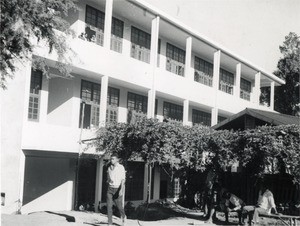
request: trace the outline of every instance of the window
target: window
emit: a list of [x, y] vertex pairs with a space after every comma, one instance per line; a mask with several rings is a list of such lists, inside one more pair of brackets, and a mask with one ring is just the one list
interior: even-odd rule
[[220, 71], [220, 75], [219, 90], [220, 90], [227, 93], [232, 94], [233, 94], [234, 77], [235, 76], [231, 73], [221, 68]]
[[194, 67], [195, 68], [194, 81], [201, 83], [205, 85], [213, 87], [212, 86], [213, 68], [213, 64], [210, 63], [206, 61], [195, 56], [195, 60]]
[[28, 117], [28, 119], [33, 121], [37, 121], [39, 120], [39, 116], [40, 98], [40, 93], [42, 86], [42, 72], [40, 71], [33, 71], [32, 69], [31, 76], [30, 91], [29, 98]]
[[81, 98], [82, 104], [81, 102], [80, 112], [79, 127], [81, 127], [81, 121], [83, 110], [83, 105], [85, 102], [84, 109], [83, 128], [87, 128], [88, 129], [94, 127], [98, 127], [99, 123], [100, 105], [100, 96], [101, 88], [100, 84], [93, 83], [88, 81], [82, 80], [81, 87]]
[[111, 50], [121, 53], [122, 51], [123, 34], [124, 26], [124, 22], [118, 19], [113, 17], [112, 19], [112, 23], [111, 34], [112, 32], [111, 41]]
[[240, 91], [240, 98], [250, 101], [251, 86], [251, 82], [245, 79], [241, 78]]
[[131, 50], [131, 57], [132, 57], [141, 61], [143, 61], [147, 63], [150, 63], [150, 51], [151, 39], [151, 35], [133, 26], [131, 28], [131, 43], [132, 41]]
[[169, 118], [175, 120], [182, 121], [183, 117], [183, 106], [182, 106], [167, 102], [164, 102], [163, 109], [163, 115], [165, 118]]
[[103, 31], [104, 29], [105, 14], [99, 10], [96, 9], [88, 5], [86, 7], [86, 23]]
[[211, 114], [206, 112], [201, 111], [193, 109], [192, 112], [192, 122], [194, 123], [198, 123], [208, 126], [212, 125], [211, 124]]
[[175, 46], [168, 43], [167, 44], [166, 55], [167, 59], [166, 66], [166, 70], [179, 75], [182, 76], [184, 76], [184, 72], [185, 56], [185, 51]]
[[85, 29], [85, 36], [86, 40], [93, 42], [94, 42], [99, 45], [103, 46], [104, 36], [104, 26], [105, 14], [99, 10], [87, 5], [86, 8], [86, 23], [87, 25]]
[[110, 87], [108, 87], [107, 104], [106, 121], [107, 122], [117, 122], [118, 120], [118, 115], [119, 97], [119, 89], [114, 88]]
[[226, 120], [226, 117], [220, 116], [218, 116], [218, 123], [222, 122], [222, 121]]
[[128, 110], [132, 110], [146, 114], [147, 112], [148, 97], [146, 96], [136, 94], [129, 92], [128, 93], [128, 99], [127, 106]]

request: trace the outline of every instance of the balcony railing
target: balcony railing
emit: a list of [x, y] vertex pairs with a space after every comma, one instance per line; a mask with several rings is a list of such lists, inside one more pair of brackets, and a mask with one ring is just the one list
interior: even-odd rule
[[166, 70], [181, 76], [184, 76], [184, 69], [185, 65], [182, 63], [174, 60], [170, 58], [167, 58], [166, 66]]
[[100, 29], [91, 25], [86, 25], [85, 30], [85, 32], [82, 32], [79, 36], [79, 38], [84, 40], [96, 43], [98, 45], [103, 46], [104, 37], [104, 33], [103, 30]]
[[219, 84], [219, 90], [220, 90], [229, 94], [233, 95], [233, 85], [229, 83], [222, 81], [220, 81]]
[[114, 122], [118, 122], [118, 107], [116, 106], [107, 105], [106, 118], [106, 122], [110, 123]]
[[111, 34], [111, 44], [110, 49], [117, 52], [122, 53], [122, 47], [123, 39], [115, 35]]
[[250, 101], [250, 92], [244, 90], [240, 90], [240, 98], [242, 98], [242, 99]]
[[132, 57], [141, 61], [148, 63], [150, 63], [150, 50], [146, 48], [133, 43], [131, 45], [131, 57]]
[[194, 77], [194, 81], [201, 83], [208, 86], [212, 87], [213, 77], [201, 71], [195, 69]]

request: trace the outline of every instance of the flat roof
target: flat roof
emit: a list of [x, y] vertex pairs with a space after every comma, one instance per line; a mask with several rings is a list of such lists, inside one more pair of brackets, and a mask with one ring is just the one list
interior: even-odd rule
[[189, 27], [178, 20], [168, 15], [167, 14], [148, 3], [143, 0], [127, 0], [127, 1], [139, 6], [151, 12], [151, 13], [160, 17], [171, 24], [188, 33], [202, 41], [207, 44], [219, 50], [229, 56], [235, 59], [253, 69], [257, 71], [258, 72], [260, 72], [267, 77], [272, 80], [279, 84], [285, 84], [285, 80], [281, 79], [273, 74], [265, 71], [265, 70], [258, 66], [250, 62], [237, 54], [234, 53], [223, 46], [213, 41], [209, 40], [209, 38], [197, 31]]

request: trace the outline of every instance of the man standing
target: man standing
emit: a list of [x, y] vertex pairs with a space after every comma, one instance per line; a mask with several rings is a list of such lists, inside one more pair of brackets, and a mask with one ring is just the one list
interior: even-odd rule
[[119, 163], [119, 159], [118, 155], [115, 153], [111, 155], [110, 162], [110, 166], [108, 167], [107, 176], [108, 189], [107, 190], [107, 203], [108, 221], [108, 225], [111, 226], [113, 222], [112, 221], [113, 210], [112, 212], [113, 201], [114, 201], [120, 213], [122, 221], [122, 226], [124, 226], [126, 217], [123, 205], [123, 199], [125, 188], [125, 170], [123, 166]]

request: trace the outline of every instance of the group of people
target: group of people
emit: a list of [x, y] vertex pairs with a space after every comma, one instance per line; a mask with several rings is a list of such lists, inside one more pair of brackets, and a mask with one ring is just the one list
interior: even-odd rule
[[245, 224], [244, 220], [248, 217], [249, 225], [254, 225], [259, 223], [259, 214], [270, 214], [273, 209], [274, 214], [278, 214], [274, 200], [274, 196], [265, 183], [261, 183], [257, 203], [255, 206], [246, 205], [244, 201], [235, 195], [231, 193], [225, 189], [220, 189], [217, 182], [217, 175], [214, 170], [208, 172], [207, 178], [205, 184], [205, 200], [204, 202], [206, 215], [207, 219], [206, 223], [212, 223], [213, 218], [216, 218], [216, 210], [219, 210], [225, 213], [225, 220], [228, 225], [229, 223], [229, 212], [237, 212], [238, 214], [239, 222], [240, 226]]
[[[244, 220], [248, 215], [249, 224], [259, 224], [259, 214], [270, 214], [273, 208], [275, 214], [277, 214], [277, 210], [275, 204], [273, 194], [264, 183], [261, 184], [257, 204], [254, 206], [247, 206], [242, 199], [231, 193], [225, 189], [221, 189], [218, 185], [218, 180], [216, 170], [209, 170], [205, 183], [205, 196], [204, 203], [207, 220], [206, 223], [212, 223], [213, 218], [216, 218], [216, 210], [219, 210], [225, 213], [226, 222], [229, 223], [229, 212], [238, 212], [239, 224], [244, 225]], [[107, 193], [107, 203], [108, 225], [112, 225], [112, 216], [113, 214], [112, 209], [113, 203], [114, 201], [121, 215], [122, 225], [125, 224], [126, 217], [124, 209], [124, 205], [125, 177], [125, 169], [119, 162], [119, 158], [117, 154], [111, 154], [110, 163], [107, 173], [107, 182], [108, 186]]]

